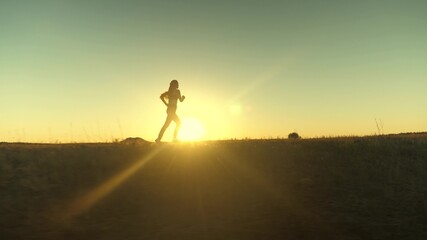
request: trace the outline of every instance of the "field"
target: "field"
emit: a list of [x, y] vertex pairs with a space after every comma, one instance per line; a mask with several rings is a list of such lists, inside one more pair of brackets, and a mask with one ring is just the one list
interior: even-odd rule
[[195, 143], [159, 144], [146, 143], [138, 144], [107, 143], [103, 144], [0, 144], [0, 239], [231, 239], [427, 239], [427, 134], [408, 135], [290, 140], [263, 140], [217, 141]]

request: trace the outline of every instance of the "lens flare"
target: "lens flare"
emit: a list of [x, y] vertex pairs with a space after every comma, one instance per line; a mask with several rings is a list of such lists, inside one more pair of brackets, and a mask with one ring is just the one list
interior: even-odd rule
[[236, 116], [240, 115], [242, 112], [242, 108], [240, 104], [233, 104], [229, 106], [229, 109], [228, 109], [231, 115]]

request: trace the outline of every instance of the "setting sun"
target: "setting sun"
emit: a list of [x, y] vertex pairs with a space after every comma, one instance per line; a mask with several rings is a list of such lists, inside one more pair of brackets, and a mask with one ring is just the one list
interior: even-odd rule
[[185, 141], [191, 141], [200, 140], [203, 136], [205, 132], [205, 129], [202, 123], [198, 119], [189, 117], [190, 118], [183, 118], [181, 128], [179, 134], [179, 139]]

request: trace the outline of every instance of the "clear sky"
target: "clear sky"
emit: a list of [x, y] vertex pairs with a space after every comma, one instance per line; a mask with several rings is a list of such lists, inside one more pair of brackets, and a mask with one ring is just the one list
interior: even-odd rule
[[[30, 1], [0, 0], [0, 141], [66, 142], [85, 141], [109, 141], [115, 138], [138, 136], [148, 140], [154, 140], [166, 116], [165, 108], [158, 96], [168, 88], [170, 80], [177, 79], [180, 83], [180, 90], [188, 98], [178, 106], [178, 114], [184, 122], [184, 135], [195, 128], [204, 128], [203, 139], [253, 138], [284, 137], [295, 130], [304, 137], [376, 134], [377, 130], [376, 121], [382, 122], [384, 134], [427, 130], [427, 1], [396, 1], [392, 0], [360, 1], [333, 0], [317, 1], [285, 1], [180, 0], [172, 1], [48, 0]], [[173, 125], [164, 136], [170, 138], [173, 130]]]

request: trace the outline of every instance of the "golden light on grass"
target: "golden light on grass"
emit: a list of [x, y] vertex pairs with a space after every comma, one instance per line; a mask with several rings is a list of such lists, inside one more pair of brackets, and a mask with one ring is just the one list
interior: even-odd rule
[[179, 135], [180, 140], [185, 141], [194, 141], [201, 140], [205, 132], [205, 130], [204, 126], [201, 121], [196, 118], [192, 117], [187, 117], [182, 119], [182, 123]]
[[160, 152], [165, 146], [161, 146], [153, 149], [147, 154], [139, 160], [129, 167], [111, 178], [84, 195], [72, 201], [70, 205], [62, 211], [61, 211], [59, 219], [65, 221], [72, 219], [74, 217], [78, 216], [87, 211], [104, 198], [112, 192], [131, 176], [139, 169], [143, 167]]

